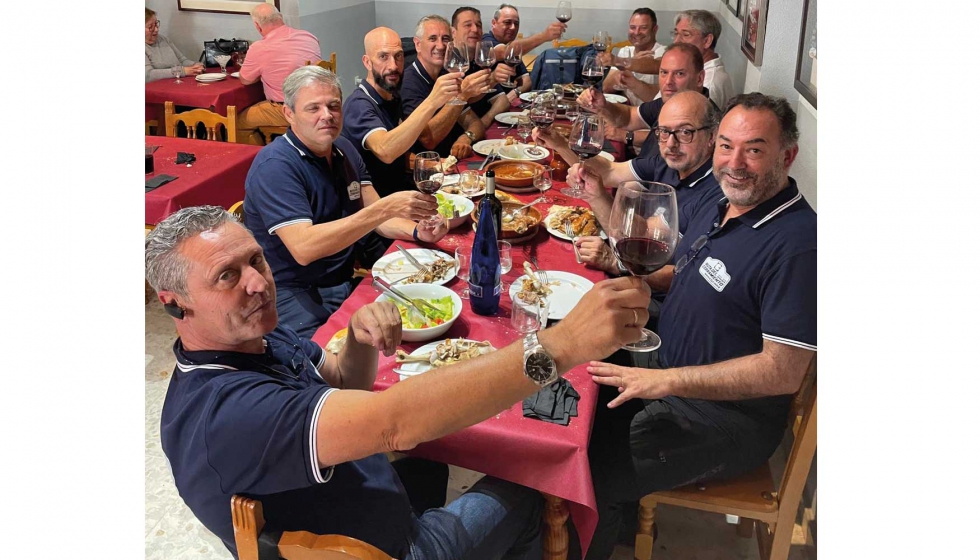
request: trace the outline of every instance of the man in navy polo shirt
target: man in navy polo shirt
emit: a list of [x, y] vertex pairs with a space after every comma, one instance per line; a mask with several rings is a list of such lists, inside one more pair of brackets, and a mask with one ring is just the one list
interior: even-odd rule
[[369, 74], [344, 104], [344, 124], [343, 135], [358, 148], [372, 178], [378, 194], [384, 197], [399, 191], [416, 189], [411, 174], [409, 152], [437, 111], [459, 92], [462, 73], [448, 73], [436, 79], [430, 94], [403, 120], [402, 102], [399, 94], [404, 71], [404, 56], [400, 38], [396, 32], [386, 27], [378, 27], [367, 33], [364, 40], [365, 55], [361, 59]]
[[768, 460], [784, 434], [792, 394], [797, 391], [816, 352], [817, 217], [787, 173], [798, 152], [796, 115], [785, 99], [754, 93], [733, 97], [718, 130], [713, 163], [724, 197], [705, 193], [698, 204], [689, 206], [688, 231], [677, 248], [675, 266], [668, 266], [647, 278], [654, 289], [669, 290], [660, 317], [659, 369], [632, 368], [594, 361], [588, 368], [596, 382], [617, 389], [600, 393], [600, 400], [614, 396], [607, 406], [634, 405], [620, 414], [598, 415], [590, 451], [601, 521], [587, 558], [609, 558], [624, 504], [651, 492], [712, 479], [730, 478], [751, 471]]
[[428, 228], [413, 222], [435, 214], [437, 206], [435, 198], [415, 191], [401, 192], [379, 199], [358, 152], [347, 139], [340, 137], [342, 93], [336, 75], [313, 64], [296, 69], [283, 84], [285, 99], [284, 112], [291, 129], [257, 154], [245, 180], [245, 223], [265, 251], [279, 291], [278, 309], [281, 321], [304, 336], [311, 336], [347, 298], [354, 287], [353, 275], [355, 255], [368, 267], [385, 251], [384, 245], [375, 233], [390, 239], [415, 239], [430, 242], [440, 239], [447, 231], [445, 223]]
[[[516, 41], [521, 45], [523, 53], [527, 54], [539, 46], [547, 42], [558, 39], [567, 28], [565, 23], [555, 21], [548, 25], [544, 31], [523, 39], [517, 39], [520, 26], [520, 16], [515, 6], [504, 3], [496, 10], [491, 21], [491, 30], [483, 36], [484, 40], [489, 40], [498, 46], [495, 50], [498, 61], [502, 61], [505, 55], [506, 47]], [[520, 62], [514, 69], [502, 63], [497, 66], [503, 73], [495, 75], [499, 78], [514, 77], [517, 81], [517, 91], [522, 93], [529, 91], [531, 86], [530, 75], [524, 63]]]
[[[401, 322], [397, 309], [388, 302], [370, 304], [355, 311], [349, 320], [347, 340], [335, 356], [276, 321], [276, 287], [261, 248], [233, 216], [220, 207], [186, 207], [166, 219], [146, 237], [145, 275], [174, 321], [179, 337], [174, 346], [177, 362], [161, 414], [161, 439], [179, 494], [193, 512], [237, 556], [230, 507], [232, 495], [244, 495], [262, 502], [267, 531], [308, 531], [321, 534], [340, 534], [363, 540], [397, 559], [541, 558], [538, 531], [544, 501], [538, 492], [487, 476], [451, 504], [415, 515], [401, 481], [383, 452], [408, 449], [489, 418], [535, 392], [577, 364], [608, 354], [624, 343], [638, 340], [650, 288], [633, 277], [599, 282], [559, 324], [484, 356], [418, 375], [378, 393], [371, 392], [376, 376], [379, 350], [389, 357], [401, 341]], [[590, 332], [589, 345], [575, 344], [575, 333]]]
[[[509, 80], [500, 68], [506, 68], [506, 65], [497, 65], [494, 71], [493, 80], [497, 84], [480, 99], [470, 103], [470, 107], [481, 120], [485, 128], [489, 128], [493, 124], [495, 116], [502, 112], [509, 111], [513, 100], [517, 98], [517, 90], [504, 88], [500, 83]], [[451, 21], [453, 40], [455, 44], [465, 44], [470, 51], [471, 57], [474, 57], [480, 44], [483, 40], [483, 30], [482, 19], [480, 11], [472, 7], [464, 6], [454, 10]], [[481, 71], [480, 67], [472, 61], [467, 75]]]
[[[430, 95], [438, 77], [449, 72], [443, 68], [448, 49], [453, 43], [449, 22], [439, 15], [428, 15], [420, 19], [416, 28], [414, 42], [418, 55], [407, 70], [401, 89], [403, 117], [408, 118]], [[473, 155], [472, 144], [485, 136], [485, 126], [468, 104], [458, 104], [446, 103], [425, 126], [413, 148], [413, 152], [435, 151], [443, 157], [451, 155], [460, 160]], [[490, 70], [477, 68], [477, 72], [467, 75], [461, 84], [460, 98], [476, 101], [484, 97], [490, 82]]]

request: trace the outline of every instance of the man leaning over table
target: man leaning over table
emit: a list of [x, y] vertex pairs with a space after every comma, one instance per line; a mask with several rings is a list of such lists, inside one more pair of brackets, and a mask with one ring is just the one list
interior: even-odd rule
[[261, 150], [254, 160], [246, 178], [244, 203], [245, 223], [265, 252], [280, 295], [277, 303], [280, 320], [301, 335], [311, 336], [347, 298], [355, 286], [353, 275], [355, 258], [360, 259], [362, 266], [369, 267], [385, 252], [375, 233], [387, 238], [435, 242], [448, 231], [445, 221], [429, 229], [412, 221], [432, 216], [437, 210], [436, 198], [416, 191], [398, 193], [379, 199], [359, 153], [347, 139], [340, 136], [343, 121], [342, 94], [338, 79], [333, 73], [314, 65], [298, 67], [284, 82], [284, 113], [290, 126], [286, 133]]
[[283, 113], [283, 82], [292, 71], [309, 61], [316, 62], [321, 58], [319, 42], [311, 33], [285, 25], [281, 14], [272, 4], [260, 3], [251, 10], [252, 22], [262, 38], [251, 45], [239, 73], [241, 83], [247, 85], [261, 81], [266, 100], [239, 110], [236, 121], [238, 142], [265, 145], [268, 140], [257, 128], [261, 127], [287, 127], [288, 123]]
[[750, 471], [767, 461], [783, 437], [792, 396], [799, 388], [816, 351], [817, 217], [788, 174], [798, 152], [796, 115], [785, 99], [753, 93], [733, 97], [719, 127], [712, 166], [724, 196], [706, 192], [690, 210], [687, 233], [678, 245], [674, 263], [646, 278], [654, 290], [668, 291], [660, 317], [659, 334], [663, 341], [654, 370], [592, 361], [588, 368], [595, 382], [604, 385], [599, 401], [613, 400], [598, 409], [589, 453], [600, 519], [587, 559], [607, 559], [613, 549], [624, 508], [634, 510], [637, 500], [651, 492], [709, 480], [731, 478]]
[[[246, 495], [262, 502], [267, 531], [283, 530], [345, 535], [367, 542], [395, 558], [416, 560], [535, 559], [541, 557], [539, 530], [544, 498], [536, 491], [487, 476], [451, 504], [416, 515], [409, 504], [409, 493], [383, 453], [410, 449], [494, 416], [554, 381], [574, 366], [609, 354], [624, 343], [639, 340], [650, 290], [640, 279], [624, 278], [599, 282], [561, 322], [489, 354], [408, 378], [379, 393], [371, 392], [377, 374], [379, 350], [389, 357], [401, 341], [401, 322], [396, 306], [387, 302], [369, 304], [354, 311], [349, 320], [347, 341], [335, 356], [277, 321], [275, 284], [261, 247], [230, 214], [218, 207], [190, 207], [171, 215], [146, 237], [146, 277], [173, 318], [179, 337], [173, 346], [177, 361], [161, 415], [161, 439], [179, 494], [197, 518], [237, 556], [229, 503], [234, 494]], [[578, 344], [575, 337], [588, 331], [590, 344]]]
[[[441, 107], [426, 124], [413, 148], [413, 152], [434, 151], [444, 158], [451, 155], [460, 160], [473, 155], [472, 144], [485, 137], [485, 127], [468, 102], [480, 100], [487, 91], [490, 81], [490, 70], [476, 67], [478, 71], [467, 75], [462, 81], [460, 96], [468, 103], [459, 105], [448, 103]], [[401, 90], [403, 117], [407, 117], [428, 98], [435, 86], [436, 79], [449, 72], [443, 68], [449, 48], [453, 46], [451, 27], [446, 19], [437, 15], [430, 15], [420, 18], [415, 31], [414, 42], [418, 56], [406, 71]]]
[[368, 72], [368, 77], [360, 83], [345, 103], [343, 136], [357, 147], [371, 175], [378, 194], [384, 197], [396, 192], [416, 189], [410, 174], [410, 151], [436, 113], [459, 92], [463, 73], [449, 73], [438, 77], [429, 95], [404, 120], [400, 92], [404, 71], [404, 54], [399, 35], [389, 28], [379, 27], [365, 34], [363, 63]]

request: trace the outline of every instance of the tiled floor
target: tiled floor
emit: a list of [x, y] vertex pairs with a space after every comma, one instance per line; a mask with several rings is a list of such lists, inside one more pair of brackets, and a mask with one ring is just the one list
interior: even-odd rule
[[[146, 356], [145, 379], [145, 554], [146, 560], [196, 560], [227, 559], [231, 557], [219, 539], [209, 532], [194, 516], [179, 497], [160, 445], [159, 430], [160, 414], [174, 364], [172, 345], [176, 337], [173, 322], [163, 311], [159, 303], [153, 301], [145, 308]], [[735, 534], [733, 526], [727, 525], [723, 516], [703, 513], [662, 505], [658, 510], [659, 537], [656, 546], [657, 556], [674, 560], [755, 559], [759, 556], [754, 539], [740, 539]], [[448, 497], [453, 500], [480, 478], [481, 474], [451, 467]], [[631, 547], [619, 546], [613, 556], [613, 560], [629, 560], [633, 558]], [[790, 559], [801, 560], [806, 558], [803, 547], [794, 545]], [[803, 543], [799, 525], [794, 534], [794, 543]]]

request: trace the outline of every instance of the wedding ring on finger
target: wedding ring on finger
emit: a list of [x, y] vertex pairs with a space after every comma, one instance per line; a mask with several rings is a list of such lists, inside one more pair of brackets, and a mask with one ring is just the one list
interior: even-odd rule
[[636, 310], [632, 308], [632, 311], [634, 315], [634, 320], [631, 326], [639, 326], [638, 314]]

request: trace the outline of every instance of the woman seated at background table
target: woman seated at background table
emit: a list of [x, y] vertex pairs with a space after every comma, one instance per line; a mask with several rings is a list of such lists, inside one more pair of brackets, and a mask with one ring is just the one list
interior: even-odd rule
[[169, 39], [159, 33], [160, 24], [153, 10], [145, 8], [146, 19], [145, 30], [145, 81], [148, 82], [172, 77], [171, 68], [178, 64], [182, 66], [182, 76], [189, 76], [201, 74], [204, 70], [204, 66], [185, 57]]

